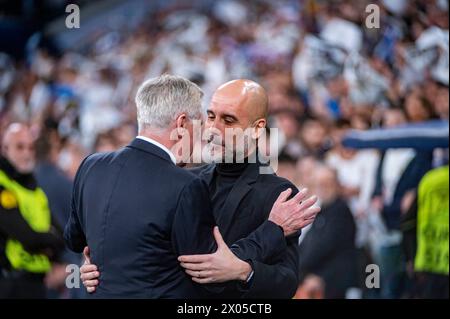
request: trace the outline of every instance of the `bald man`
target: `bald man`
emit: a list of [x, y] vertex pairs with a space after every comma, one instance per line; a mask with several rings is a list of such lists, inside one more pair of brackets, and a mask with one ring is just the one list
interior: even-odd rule
[[[209, 187], [214, 218], [224, 239], [216, 237], [218, 244], [218, 250], [214, 254], [179, 256], [180, 264], [195, 282], [202, 284], [227, 282], [226, 289], [222, 292], [221, 297], [232, 298], [291, 298], [295, 293], [298, 282], [298, 256], [297, 251], [298, 233], [285, 238], [281, 228], [268, 228], [265, 233], [254, 237], [254, 246], [265, 247], [275, 242], [278, 246], [278, 254], [264, 261], [246, 258], [238, 253], [233, 254], [228, 247], [237, 241], [248, 236], [271, 218], [270, 212], [282, 192], [281, 200], [298, 193], [296, 188], [292, 183], [273, 174], [260, 174], [261, 162], [248, 160], [257, 152], [256, 143], [247, 143], [242, 147], [236, 144], [236, 138], [228, 134], [229, 141], [224, 141], [227, 129], [238, 129], [237, 136], [246, 130], [250, 130], [250, 135], [254, 142], [260, 137], [266, 125], [267, 108], [268, 104], [266, 91], [258, 84], [248, 80], [235, 80], [225, 84], [216, 90], [208, 109], [208, 117], [206, 121], [206, 132], [210, 135], [208, 147], [212, 158], [216, 163], [189, 170], [206, 182]], [[90, 290], [95, 289], [99, 273], [91, 270], [96, 269], [94, 265], [88, 265], [81, 268], [83, 282]], [[235, 265], [239, 259], [243, 259], [251, 266], [245, 274], [245, 280], [237, 281]], [[311, 223], [319, 209], [315, 207], [305, 210], [303, 227]], [[314, 196], [303, 201], [304, 207], [309, 207], [317, 200]], [[220, 163], [225, 157], [229, 159], [229, 163]], [[304, 193], [297, 198], [306, 198]], [[281, 221], [271, 220], [277, 224]], [[287, 188], [293, 191], [286, 192]]]
[[[268, 107], [268, 97], [263, 87], [253, 81], [240, 79], [228, 82], [218, 88], [213, 95], [207, 112], [206, 129], [206, 134], [209, 135], [209, 143], [207, 146], [210, 150], [211, 160], [217, 163], [222, 162], [232, 162], [237, 163], [241, 162], [250, 155], [254, 155], [256, 144], [261, 134], [265, 132], [267, 111]], [[246, 143], [237, 144], [239, 140], [243, 141], [242, 137], [248, 137], [251, 139]]]
[[43, 280], [46, 272], [50, 270], [50, 257], [54, 257], [63, 249], [63, 241], [51, 219], [46, 197], [44, 193], [37, 185], [32, 172], [34, 168], [34, 140], [28, 126], [14, 122], [7, 129], [3, 137], [0, 161], [0, 298], [45, 298], [46, 292]]
[[[215, 218], [226, 243], [231, 243], [251, 232], [265, 221], [279, 194], [287, 189], [293, 189], [292, 196], [298, 192], [296, 187], [289, 181], [273, 174], [261, 174], [261, 167], [267, 166], [259, 161], [257, 155], [257, 141], [264, 131], [267, 123], [268, 99], [266, 92], [262, 86], [252, 80], [241, 79], [228, 82], [218, 88], [213, 95], [207, 111], [207, 118], [205, 124], [206, 131], [211, 135], [210, 140], [212, 156], [217, 162], [193, 170], [209, 184]], [[291, 298], [295, 293], [298, 282], [298, 233], [286, 238], [284, 249], [277, 257], [263, 263], [256, 260], [249, 260], [253, 271], [251, 281], [236, 291], [231, 285], [225, 297], [276, 298]], [[224, 259], [217, 254], [198, 256], [183, 256], [179, 258], [181, 264], [197, 283], [205, 283], [228, 280]], [[242, 145], [236, 145], [236, 138], [226, 130], [235, 130], [236, 136], [247, 134], [251, 141]], [[305, 226], [311, 222], [319, 211], [318, 206], [310, 209], [309, 219]], [[309, 205], [318, 199], [314, 196], [304, 200], [304, 204]], [[267, 237], [277, 236], [273, 233], [266, 233]], [[200, 273], [200, 278], [195, 277]]]

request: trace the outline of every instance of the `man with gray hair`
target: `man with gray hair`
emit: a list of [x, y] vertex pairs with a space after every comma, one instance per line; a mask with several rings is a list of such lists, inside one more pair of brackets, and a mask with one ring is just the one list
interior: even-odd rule
[[[216, 227], [213, 237], [213, 228], [216, 224], [212, 211], [208, 186], [203, 180], [186, 170], [177, 167], [177, 157], [170, 151], [176, 143], [192, 143], [193, 120], [201, 120], [201, 99], [203, 94], [198, 86], [179, 76], [164, 75], [145, 82], [138, 90], [136, 97], [139, 134], [128, 146], [115, 152], [96, 154], [87, 157], [80, 166], [75, 179], [70, 220], [66, 226], [65, 238], [68, 245], [73, 251], [81, 252], [85, 246], [89, 246], [91, 262], [98, 266], [100, 283], [92, 297], [109, 298], [195, 298], [220, 293], [225, 287], [220, 285], [206, 286], [195, 283], [181, 268], [176, 257], [183, 255], [213, 253], [217, 248], [216, 240], [223, 243]], [[300, 195], [288, 201], [285, 193], [272, 209], [271, 216], [247, 237], [236, 241], [231, 247], [231, 251], [240, 258], [230, 258], [233, 279], [245, 283], [253, 270], [247, 260], [258, 260], [263, 262], [278, 254], [285, 247], [279, 243], [284, 237], [297, 231], [302, 225], [301, 214], [306, 208], [299, 205]], [[267, 233], [275, 233], [278, 238], [274, 241]]]
[[173, 121], [180, 114], [185, 113], [187, 118], [194, 120], [201, 119], [202, 114], [201, 107], [201, 101], [204, 94], [199, 87], [186, 79], [176, 76], [163, 75], [161, 77], [148, 80], [141, 85], [136, 94], [137, 118], [140, 131], [147, 127], [154, 129], [166, 129], [170, 127]]

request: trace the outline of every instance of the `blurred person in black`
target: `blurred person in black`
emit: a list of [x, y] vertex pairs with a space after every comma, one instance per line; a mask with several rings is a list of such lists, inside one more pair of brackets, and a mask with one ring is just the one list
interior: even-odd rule
[[35, 165], [34, 141], [29, 128], [24, 124], [13, 123], [6, 129], [2, 142], [2, 153], [0, 160], [0, 298], [46, 298], [46, 293], [44, 283], [45, 274], [51, 269], [51, 259], [56, 257], [63, 247], [63, 241], [57, 225], [52, 222], [46, 195], [37, 185], [36, 179], [32, 173]]
[[39, 186], [43, 189], [48, 199], [51, 212], [53, 217], [59, 225], [65, 225], [68, 219], [70, 212], [70, 201], [72, 189], [72, 180], [68, 177], [66, 173], [59, 168], [58, 163], [59, 157], [63, 142], [55, 128], [44, 128], [41, 132], [39, 137], [36, 142], [36, 166], [34, 173]]
[[357, 283], [357, 265], [355, 241], [356, 228], [352, 213], [344, 200], [339, 194], [340, 187], [338, 181], [336, 172], [330, 168], [319, 164], [315, 171], [315, 191], [320, 201], [322, 210], [315, 220], [299, 246], [300, 264], [300, 282], [302, 283], [311, 275], [319, 276], [325, 282], [325, 298], [345, 298], [347, 289], [355, 287]]

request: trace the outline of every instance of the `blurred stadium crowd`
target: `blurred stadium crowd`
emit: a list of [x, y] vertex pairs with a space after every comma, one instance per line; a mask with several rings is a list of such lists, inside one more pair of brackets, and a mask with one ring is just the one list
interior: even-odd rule
[[[36, 137], [37, 177], [48, 196], [54, 217], [62, 226], [69, 215], [71, 182], [82, 159], [89, 153], [114, 150], [127, 144], [136, 134], [135, 90], [143, 80], [164, 73], [181, 75], [199, 84], [205, 93], [205, 109], [212, 93], [219, 85], [231, 79], [248, 78], [261, 83], [269, 93], [270, 109], [269, 126], [280, 128], [279, 165], [278, 174], [319, 195], [323, 211], [310, 228], [305, 230], [300, 240], [302, 280], [296, 298], [406, 298], [427, 297], [427, 280], [414, 270], [416, 189], [424, 174], [432, 168], [448, 163], [448, 149], [426, 152], [412, 149], [356, 150], [344, 147], [340, 141], [349, 129], [367, 130], [438, 119], [448, 121], [449, 109], [449, 56], [448, 1], [438, 0], [352, 1], [292, 0], [270, 1], [233, 1], [157, 1], [157, 5], [148, 5], [150, 1], [130, 1], [125, 9], [111, 10], [107, 18], [89, 22], [89, 34], [65, 47], [51, 42], [51, 36], [42, 42], [38, 33], [29, 38], [22, 58], [5, 50], [0, 55], [0, 135], [11, 122], [29, 122]], [[81, 258], [67, 253], [46, 277], [51, 297], [75, 297], [64, 288], [64, 263], [79, 263]], [[368, 289], [365, 284], [366, 264], [380, 265], [381, 289]], [[366, 6], [374, 2], [380, 9], [380, 28], [366, 28]], [[83, 32], [83, 11], [87, 4], [82, 2], [80, 32]], [[65, 39], [70, 43], [70, 32], [62, 30]], [[448, 271], [446, 275], [448, 299]]]

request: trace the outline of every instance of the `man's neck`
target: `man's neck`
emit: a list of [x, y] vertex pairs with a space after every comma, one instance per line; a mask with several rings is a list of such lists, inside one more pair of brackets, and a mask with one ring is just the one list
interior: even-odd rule
[[169, 155], [171, 159], [176, 165], [178, 161], [175, 156], [171, 150], [174, 144], [174, 141], [170, 140], [165, 134], [156, 134], [146, 130], [143, 131], [139, 131], [138, 136], [139, 138], [148, 139], [148, 141], [154, 144], [159, 144], [159, 147], [165, 150]]
[[174, 144], [175, 143], [169, 139], [171, 138], [166, 137], [164, 133], [161, 133], [157, 134], [152, 132], [148, 130], [143, 130], [138, 133], [138, 136], [146, 137], [155, 141], [166, 147], [166, 148], [170, 150], [173, 146]]

